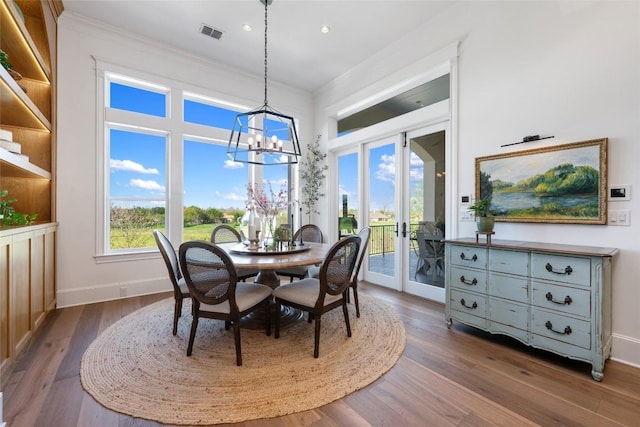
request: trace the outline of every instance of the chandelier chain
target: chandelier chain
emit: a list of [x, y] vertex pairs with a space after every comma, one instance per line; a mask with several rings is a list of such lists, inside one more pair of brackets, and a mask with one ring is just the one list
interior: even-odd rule
[[267, 58], [268, 54], [267, 48], [267, 44], [268, 16], [267, 9], [268, 1], [264, 0], [265, 10], [265, 19], [264, 42], [265, 40], [264, 47], [264, 105], [266, 106], [268, 105], [267, 92], [267, 69], [268, 71], [267, 63], [268, 65]]

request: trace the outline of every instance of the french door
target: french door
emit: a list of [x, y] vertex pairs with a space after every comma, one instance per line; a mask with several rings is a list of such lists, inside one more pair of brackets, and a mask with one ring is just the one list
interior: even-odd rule
[[365, 144], [363, 152], [363, 171], [364, 208], [365, 223], [371, 228], [370, 239], [367, 261], [364, 265], [365, 279], [373, 283], [386, 287], [402, 291], [402, 245], [403, 231], [402, 226], [403, 222], [400, 190], [402, 182], [402, 173], [398, 173], [402, 168], [402, 153], [401, 134], [385, 138]]
[[[338, 186], [341, 199], [340, 224], [340, 234], [345, 235], [367, 225], [372, 229], [369, 246], [362, 270], [364, 279], [381, 286], [407, 292], [437, 301], [444, 301], [444, 266], [443, 245], [446, 217], [446, 190], [445, 149], [448, 137], [445, 123], [387, 137], [364, 143], [358, 151], [338, 155]], [[425, 251], [422, 242], [428, 231], [430, 252]], [[357, 220], [362, 222], [358, 228]], [[357, 224], [349, 229], [351, 223]]]
[[403, 239], [402, 252], [404, 279], [403, 291], [440, 302], [445, 302], [444, 277], [444, 240], [446, 228], [446, 209], [447, 203], [446, 192], [446, 147], [448, 147], [448, 133], [443, 124], [407, 132], [403, 155], [403, 214], [408, 226], [408, 236]]

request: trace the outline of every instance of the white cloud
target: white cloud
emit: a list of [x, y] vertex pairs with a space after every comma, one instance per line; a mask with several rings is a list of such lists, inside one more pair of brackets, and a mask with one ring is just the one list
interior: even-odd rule
[[416, 153], [412, 152], [410, 154], [410, 163], [412, 167], [417, 166], [417, 167], [425, 165], [424, 164], [424, 162], [422, 160]]
[[234, 201], [242, 201], [242, 202], [246, 201], [246, 194], [244, 194], [242, 195], [235, 192], [231, 192], [224, 195], [224, 199]]
[[155, 168], [146, 168], [139, 163], [129, 160], [124, 160], [110, 159], [110, 170], [116, 170], [146, 174], [154, 174], [158, 175], [159, 171]]
[[375, 175], [378, 180], [384, 181], [395, 182], [395, 155], [383, 155], [381, 158], [381, 163], [378, 164], [378, 168]]
[[410, 180], [413, 181], [421, 181], [423, 180], [424, 172], [423, 168], [411, 168], [410, 171]]
[[150, 180], [133, 179], [128, 183], [131, 187], [143, 189], [147, 190], [165, 192], [165, 187], [157, 183], [156, 181]]
[[244, 164], [240, 162], [236, 162], [230, 159], [226, 160], [225, 159], [224, 166], [222, 166], [226, 169], [236, 169], [243, 168], [244, 166]]

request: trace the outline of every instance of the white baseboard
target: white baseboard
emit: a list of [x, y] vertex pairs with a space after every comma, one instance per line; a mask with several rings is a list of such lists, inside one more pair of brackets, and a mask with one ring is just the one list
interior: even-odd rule
[[172, 286], [168, 278], [155, 278], [149, 280], [126, 282], [121, 282], [92, 287], [88, 287], [60, 290], [56, 294], [56, 307], [61, 308], [107, 301], [131, 297], [170, 291], [172, 290]]
[[640, 368], [640, 340], [635, 338], [617, 334], [613, 334], [612, 339], [612, 352], [611, 359], [629, 365]]

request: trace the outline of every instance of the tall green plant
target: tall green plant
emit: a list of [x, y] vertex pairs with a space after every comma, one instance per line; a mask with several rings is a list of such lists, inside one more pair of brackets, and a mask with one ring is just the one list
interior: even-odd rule
[[318, 135], [314, 142], [307, 144], [307, 152], [305, 158], [301, 160], [301, 177], [304, 182], [302, 189], [302, 205], [305, 209], [305, 213], [309, 216], [310, 223], [312, 213], [320, 214], [316, 207], [319, 199], [325, 195], [321, 190], [323, 182], [326, 177], [325, 172], [329, 167], [324, 163], [327, 154], [320, 151], [320, 142], [321, 135]]

